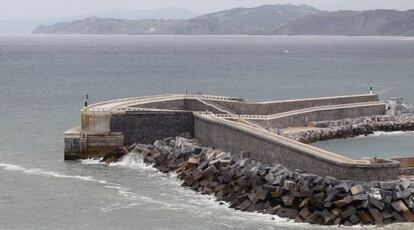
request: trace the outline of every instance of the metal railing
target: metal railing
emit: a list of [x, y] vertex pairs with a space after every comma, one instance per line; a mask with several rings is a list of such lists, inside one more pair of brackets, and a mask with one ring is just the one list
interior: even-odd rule
[[96, 103], [82, 109], [81, 112], [88, 111], [99, 111], [116, 110], [121, 108], [119, 107], [127, 107], [140, 104], [145, 103], [157, 102], [165, 100], [190, 99], [220, 100], [225, 101], [235, 100], [235, 98], [229, 97], [220, 96], [206, 95], [200, 95], [178, 94], [167, 94], [163, 95], [146, 96], [127, 98], [120, 99]]
[[[308, 153], [319, 157], [344, 163], [353, 164], [370, 164], [370, 160], [354, 160], [335, 153], [295, 141], [268, 131], [262, 128], [256, 127], [248, 122], [239, 122], [244, 119], [251, 120], [265, 120], [279, 118], [303, 113], [333, 109], [384, 104], [381, 102], [369, 102], [348, 104], [334, 105], [314, 107], [271, 115], [238, 115], [232, 114], [207, 102], [203, 101], [206, 105], [210, 105], [226, 114], [214, 114], [210, 112], [197, 112], [216, 122], [232, 126], [265, 137], [282, 144]], [[121, 99], [97, 103], [83, 109], [81, 111], [86, 114], [101, 113], [109, 113], [112, 111], [167, 111], [162, 109], [142, 108], [132, 107], [140, 104], [157, 102], [183, 99], [216, 100], [234, 100], [234, 98], [208, 95], [194, 95], [172, 94], [168, 94], [166, 95], [146, 96]], [[232, 121], [226, 119], [233, 119], [238, 121]]]
[[286, 145], [319, 157], [335, 161], [349, 164], [353, 164], [366, 165], [371, 164], [370, 160], [354, 160], [350, 158], [325, 150], [309, 145], [298, 142], [290, 139], [255, 127], [248, 124], [237, 122], [231, 121], [224, 119], [222, 115], [217, 116], [210, 112], [201, 112], [197, 114], [200, 114], [207, 118], [216, 122], [227, 125], [230, 125], [236, 128], [243, 129], [244, 131], [251, 132], [264, 137], [269, 138], [273, 141]]
[[349, 108], [358, 107], [374, 106], [379, 105], [385, 105], [384, 103], [380, 102], [366, 102], [362, 103], [344, 104], [336, 105], [324, 106], [312, 107], [304, 109], [296, 110], [270, 115], [243, 115], [221, 114], [214, 114], [220, 118], [239, 119], [262, 120], [268, 120], [280, 118], [295, 115], [311, 112], [328, 110], [335, 109]]

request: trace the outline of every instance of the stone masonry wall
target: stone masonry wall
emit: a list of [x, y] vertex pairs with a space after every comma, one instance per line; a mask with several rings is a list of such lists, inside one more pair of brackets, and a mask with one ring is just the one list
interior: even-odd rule
[[124, 137], [124, 145], [130, 145], [134, 143], [152, 143], [156, 140], [162, 139], [171, 136], [186, 134], [186, 136], [193, 136], [194, 130], [193, 112], [173, 112], [129, 112], [122, 114], [113, 114], [111, 118], [111, 132], [121, 132]]
[[183, 99], [178, 99], [174, 100], [168, 100], [156, 102], [141, 104], [132, 107], [141, 108], [148, 108], [157, 109], [176, 110], [185, 110], [185, 100]]
[[265, 137], [259, 136], [254, 133], [248, 132], [229, 125], [217, 123], [197, 115], [195, 115], [194, 120], [195, 127], [194, 130], [194, 135], [203, 145], [216, 147], [235, 154], [243, 152], [248, 152], [247, 157], [269, 164], [276, 163], [282, 164], [292, 170], [299, 169], [322, 176], [332, 176], [336, 178], [345, 180], [350, 179], [360, 181], [387, 180], [393, 180], [398, 178], [399, 172], [399, 163], [387, 164], [365, 165], [349, 165], [338, 163], [314, 156], [288, 146], [283, 145]]

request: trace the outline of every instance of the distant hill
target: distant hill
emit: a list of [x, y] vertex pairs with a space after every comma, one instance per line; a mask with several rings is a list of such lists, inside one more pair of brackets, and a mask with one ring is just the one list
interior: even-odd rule
[[301, 5], [302, 6], [286, 5], [265, 5], [260, 7], [250, 8], [239, 8], [208, 14], [187, 20], [182, 22], [177, 29], [176, 33], [179, 34], [268, 34], [292, 21], [302, 18], [306, 16], [320, 13], [321, 11], [313, 7]]
[[309, 6], [279, 5], [267, 5], [254, 8], [238, 8], [204, 15], [185, 20], [161, 20], [151, 19], [133, 20], [115, 19], [96, 17], [90, 17], [85, 19], [59, 23], [48, 26], [43, 25], [36, 28], [32, 33], [39, 34], [191, 34], [193, 35], [200, 34], [269, 34], [274, 33], [274, 31], [290, 22], [313, 14], [317, 14], [323, 12], [315, 8]]
[[[111, 18], [132, 20], [149, 19], [187, 19], [195, 17], [200, 15], [186, 9], [176, 8], [167, 8], [165, 9], [144, 10], [124, 9], [114, 9], [96, 13], [95, 16], [102, 18]], [[0, 20], [0, 33], [30, 33], [38, 26], [42, 24], [45, 25], [49, 25], [65, 21], [81, 20], [92, 16], [90, 15], [80, 15], [76, 16], [73, 16], [61, 18], [26, 19]]]
[[336, 35], [359, 36], [414, 36], [414, 10], [408, 11], [384, 10], [358, 11], [340, 11], [332, 12], [322, 11], [312, 7], [303, 5], [298, 6], [292, 5], [266, 5], [253, 8], [237, 8], [204, 15], [187, 19], [166, 20], [162, 19], [145, 19], [137, 20], [115, 19], [96, 17], [90, 17], [85, 19], [59, 23], [48, 26], [39, 26], [32, 32], [36, 34], [160, 34], [205, 35], [248, 34], [281, 35]]
[[406, 11], [384, 10], [373, 10], [371, 11], [348, 11], [324, 12], [319, 14], [311, 15], [305, 17], [297, 20], [286, 25], [277, 30], [274, 34], [289, 35], [336, 35], [359, 36], [414, 36], [414, 10]]

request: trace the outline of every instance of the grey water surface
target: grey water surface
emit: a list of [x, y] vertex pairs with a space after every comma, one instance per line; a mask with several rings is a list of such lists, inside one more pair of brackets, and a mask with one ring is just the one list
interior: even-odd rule
[[[164, 175], [146, 166], [137, 159], [127, 159], [119, 164], [110, 166], [98, 164], [93, 161], [63, 162], [63, 131], [79, 124], [79, 113], [85, 94], [89, 94], [93, 102], [119, 98], [153, 94], [195, 92], [243, 97], [248, 100], [266, 100], [367, 93], [371, 84], [383, 99], [392, 96], [402, 96], [409, 102], [414, 103], [414, 38], [364, 37], [271, 37], [249, 36], [136, 36], [0, 35], [0, 229], [304, 229], [321, 229], [316, 227], [294, 223], [268, 215], [239, 212], [220, 205], [210, 196], [201, 195], [182, 187], [173, 175]], [[357, 157], [378, 152], [386, 148], [385, 154], [407, 153], [414, 147], [413, 136], [403, 134], [401, 138], [382, 136], [376, 139], [357, 139], [358, 143], [342, 146], [344, 142], [340, 140], [325, 147]], [[393, 225], [386, 228], [411, 229], [414, 225]]]

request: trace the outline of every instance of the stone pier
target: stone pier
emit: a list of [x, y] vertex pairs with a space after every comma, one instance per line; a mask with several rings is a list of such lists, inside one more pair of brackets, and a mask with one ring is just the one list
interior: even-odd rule
[[196, 137], [202, 144], [238, 154], [242, 152], [248, 152], [250, 158], [271, 164], [276, 163], [283, 164], [291, 170], [299, 169], [304, 171], [322, 176], [331, 176], [341, 179], [349, 179], [362, 181], [385, 180], [393, 180], [399, 177], [399, 162], [390, 160], [367, 160], [353, 159], [286, 138], [268, 130], [301, 126], [305, 126], [313, 122], [382, 115], [386, 114], [386, 104], [378, 100], [378, 95], [356, 95], [263, 102], [246, 102], [240, 98], [206, 95], [193, 95], [172, 94], [166, 95], [140, 97], [123, 99], [98, 103], [81, 109], [81, 127], [68, 130], [65, 134], [65, 159], [69, 160], [101, 157], [110, 151], [121, 146], [137, 143], [148, 143], [172, 136]]

